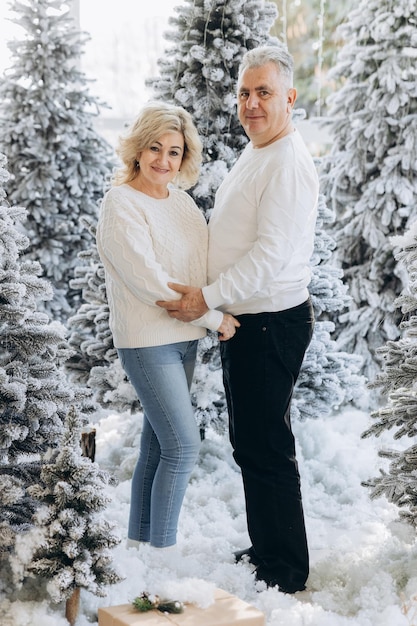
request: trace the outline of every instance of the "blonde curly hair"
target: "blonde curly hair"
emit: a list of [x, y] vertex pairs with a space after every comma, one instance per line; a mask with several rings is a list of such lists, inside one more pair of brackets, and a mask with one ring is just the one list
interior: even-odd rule
[[190, 114], [182, 107], [160, 102], [150, 102], [145, 105], [125, 135], [120, 137], [117, 152], [123, 164], [120, 168], [115, 171], [113, 178], [113, 184], [118, 185], [129, 182], [136, 178], [139, 170], [137, 159], [138, 154], [149, 147], [162, 135], [168, 132], [176, 131], [182, 133], [184, 140], [184, 152], [180, 170], [174, 182], [182, 189], [190, 189], [198, 180], [202, 158], [202, 144]]

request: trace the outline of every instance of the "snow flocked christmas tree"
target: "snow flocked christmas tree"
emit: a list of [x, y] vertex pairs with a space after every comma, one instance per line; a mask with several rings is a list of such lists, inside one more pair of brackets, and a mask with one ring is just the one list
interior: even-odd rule
[[364, 482], [365, 486], [369, 487], [372, 499], [383, 495], [400, 508], [400, 517], [417, 529], [417, 447], [415, 440], [417, 433], [417, 223], [416, 221], [404, 235], [391, 238], [392, 244], [396, 246], [397, 251], [395, 257], [406, 272], [407, 283], [394, 305], [400, 308], [403, 319], [400, 325], [401, 336], [396, 340], [387, 341], [379, 350], [383, 358], [383, 370], [372, 383], [372, 388], [381, 388], [383, 395], [388, 397], [388, 403], [371, 415], [376, 422], [364, 433], [363, 437], [378, 436], [390, 430], [395, 430], [394, 439], [409, 439], [415, 443], [408, 447], [403, 446], [401, 450], [380, 450], [380, 457], [391, 460], [388, 472], [381, 469], [379, 476]]
[[0, 156], [0, 410], [0, 552], [1, 568], [0, 583], [7, 588], [9, 577], [8, 561], [13, 549], [16, 536], [28, 530], [32, 523], [32, 515], [38, 505], [27, 489], [29, 485], [36, 485], [40, 479], [42, 455], [49, 449], [56, 447], [61, 436], [68, 407], [73, 403], [81, 412], [81, 419], [84, 424], [94, 408], [85, 389], [72, 387], [62, 371], [62, 364], [70, 354], [65, 338], [66, 330], [59, 322], [51, 322], [47, 314], [38, 310], [38, 304], [53, 296], [50, 283], [39, 277], [43, 270], [38, 262], [19, 258], [29, 243], [21, 227], [26, 217], [26, 209], [8, 206], [4, 189], [8, 176], [5, 155]]
[[53, 603], [66, 602], [66, 615], [71, 626], [75, 623], [78, 612], [80, 590], [84, 589], [98, 596], [106, 596], [106, 586], [120, 582], [121, 576], [113, 569], [110, 549], [120, 543], [120, 538], [114, 531], [115, 525], [105, 520], [101, 514], [110, 500], [105, 491], [105, 486], [112, 482], [109, 475], [88, 458], [80, 454], [81, 422], [75, 407], [70, 407], [65, 422], [65, 428], [58, 449], [54, 450], [43, 462], [40, 482], [28, 489], [31, 496], [41, 503], [33, 518], [34, 526], [30, 532], [16, 540], [16, 555], [12, 560], [14, 566], [15, 580], [18, 584], [29, 574], [47, 581], [46, 590]]
[[47, 278], [54, 286], [54, 297], [44, 305], [56, 319], [64, 320], [78, 307], [80, 294], [76, 290], [67, 288], [77, 262], [77, 252], [88, 248], [92, 241], [91, 233], [83, 226], [81, 215], [97, 217], [98, 203], [104, 192], [106, 181], [113, 166], [111, 147], [93, 129], [94, 119], [99, 112], [99, 103], [89, 92], [87, 79], [79, 69], [79, 62], [86, 36], [76, 28], [68, 12], [68, 1], [58, 0], [13, 1], [11, 8], [16, 16], [13, 20], [26, 31], [22, 40], [13, 40], [8, 44], [12, 53], [11, 66], [0, 81], [0, 150], [6, 154], [11, 175], [7, 190], [11, 203], [27, 207], [28, 215], [25, 226], [30, 242], [24, 256], [41, 262]]
[[339, 347], [364, 356], [364, 372], [372, 381], [379, 369], [376, 348], [398, 336], [399, 311], [394, 308], [394, 299], [400, 294], [403, 284], [397, 271], [389, 239], [390, 235], [402, 234], [417, 216], [417, 24], [415, 19], [417, 7], [415, 0], [362, 0], [358, 8], [350, 13], [346, 23], [341, 26], [341, 36], [346, 43], [339, 53], [337, 64], [330, 75], [335, 79], [344, 81], [343, 86], [330, 98], [328, 119], [334, 143], [330, 155], [324, 161], [322, 188], [329, 204], [336, 214], [334, 229], [338, 256], [352, 300], [349, 311], [341, 316], [336, 329]]

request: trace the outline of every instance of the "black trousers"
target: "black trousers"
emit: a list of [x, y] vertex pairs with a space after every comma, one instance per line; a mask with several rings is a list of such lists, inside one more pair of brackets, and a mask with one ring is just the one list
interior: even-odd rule
[[290, 405], [294, 387], [307, 348], [313, 333], [314, 319], [311, 301], [307, 301], [299, 306], [280, 312], [252, 314], [237, 316], [241, 325], [233, 339], [221, 343], [223, 377], [229, 413], [230, 440], [234, 451], [234, 458], [241, 469], [245, 495], [248, 530], [256, 556], [260, 559], [263, 567], [280, 587], [293, 591], [304, 588], [309, 572], [309, 558], [300, 488], [300, 480], [290, 419]]

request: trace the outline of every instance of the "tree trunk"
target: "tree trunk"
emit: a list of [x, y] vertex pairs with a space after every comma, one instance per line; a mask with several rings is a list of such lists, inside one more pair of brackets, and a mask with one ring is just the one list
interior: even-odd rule
[[95, 456], [96, 447], [95, 438], [96, 434], [96, 430], [92, 428], [86, 429], [81, 433], [81, 440], [82, 456], [90, 458], [92, 462], [94, 462]]
[[66, 610], [65, 615], [68, 622], [70, 626], [74, 626], [78, 616], [80, 599], [80, 588], [76, 588], [70, 597], [66, 602]]

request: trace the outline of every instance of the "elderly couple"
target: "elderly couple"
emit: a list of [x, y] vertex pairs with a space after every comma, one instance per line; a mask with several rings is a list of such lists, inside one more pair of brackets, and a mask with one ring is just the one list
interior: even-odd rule
[[239, 69], [237, 97], [238, 117], [250, 141], [218, 190], [208, 228], [201, 212], [186, 192], [198, 179], [202, 145], [189, 114], [183, 108], [154, 102], [145, 106], [127, 135], [121, 139], [118, 152], [123, 164], [103, 200], [97, 231], [97, 245], [105, 268], [111, 331], [122, 364], [142, 403], [144, 418], [139, 457], [133, 474], [128, 535], [130, 546], [145, 542], [164, 550], [176, 544], [177, 525], [184, 494], [199, 451], [200, 439], [189, 395], [198, 341], [210, 329], [219, 333], [224, 385], [229, 415], [230, 442], [243, 478], [250, 548], [234, 553], [234, 559], [252, 562], [257, 580], [290, 594], [304, 589], [308, 575], [309, 561], [295, 445], [290, 422], [290, 406], [293, 389], [315, 324], [308, 292], [310, 277], [309, 262], [313, 249], [318, 191], [316, 167], [291, 119], [296, 93], [292, 81], [293, 59], [283, 46], [263, 46], [245, 53]]

